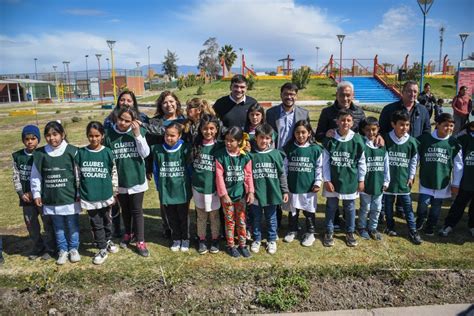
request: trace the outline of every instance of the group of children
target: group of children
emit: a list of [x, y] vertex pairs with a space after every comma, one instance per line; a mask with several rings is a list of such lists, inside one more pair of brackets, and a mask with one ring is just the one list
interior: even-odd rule
[[[457, 139], [451, 136], [454, 121], [450, 113], [437, 116], [435, 132], [415, 139], [409, 135], [410, 121], [406, 112], [396, 111], [391, 118], [393, 130], [380, 141], [378, 121], [372, 117], [365, 118], [361, 126], [362, 135], [352, 132], [353, 118], [350, 112], [342, 110], [337, 117], [337, 129], [334, 137], [326, 138], [321, 145], [313, 143], [313, 130], [307, 120], [295, 122], [292, 138], [281, 151], [274, 148], [275, 131], [264, 121], [265, 113], [260, 105], [248, 110], [246, 128], [234, 127], [223, 129], [218, 119], [205, 111], [193, 119], [194, 133], [185, 137], [185, 125], [175, 120], [164, 120], [160, 142], [149, 146], [146, 136], [148, 127], [140, 119], [140, 113], [132, 106], [119, 106], [106, 129], [100, 122], [90, 122], [85, 130], [89, 145], [81, 149], [69, 144], [63, 126], [54, 120], [44, 127], [45, 146], [37, 148], [41, 137], [38, 127], [29, 124], [22, 130], [22, 138], [25, 148], [13, 154], [15, 189], [19, 196], [27, 227], [34, 244], [30, 259], [46, 259], [58, 253], [57, 265], [79, 261], [79, 214], [82, 208], [87, 210], [95, 243], [99, 250], [93, 259], [93, 264], [102, 264], [110, 254], [119, 250], [112, 240], [111, 206], [118, 203], [122, 210], [122, 217], [125, 231], [119, 247], [126, 248], [133, 243], [140, 256], [149, 256], [144, 234], [143, 198], [150, 179], [145, 164], [145, 157], [152, 157], [153, 176], [160, 199], [160, 208], [170, 230], [172, 251], [188, 251], [190, 247], [189, 218], [189, 202], [194, 198], [199, 254], [220, 252], [221, 224], [225, 227], [226, 250], [231, 257], [247, 257], [260, 251], [262, 243], [262, 216], [265, 220], [267, 229], [266, 248], [269, 254], [277, 253], [277, 211], [280, 207], [289, 212], [288, 232], [283, 241], [290, 242], [297, 238], [299, 213], [303, 212], [307, 228], [302, 241], [302, 246], [311, 246], [315, 242], [317, 194], [320, 190], [327, 199], [323, 245], [329, 247], [334, 246], [334, 217], [341, 199], [346, 223], [346, 245], [357, 246], [356, 233], [363, 239], [382, 240], [377, 228], [382, 208], [386, 219], [386, 234], [396, 236], [393, 208], [395, 199], [399, 199], [403, 207], [411, 241], [416, 245], [422, 242], [419, 231], [423, 228], [426, 235], [432, 235], [439, 218], [442, 202], [453, 193], [458, 194], [440, 234], [446, 236], [459, 221], [467, 204], [473, 196], [474, 124], [470, 123], [465, 134]], [[412, 208], [411, 191], [418, 164], [420, 179], [420, 194], [416, 219]], [[474, 236], [474, 210], [471, 202], [469, 224]], [[46, 238], [42, 240], [38, 217], [43, 219]], [[356, 226], [356, 200], [360, 195], [360, 210]], [[248, 230], [252, 233], [253, 243], [247, 247]], [[210, 244], [206, 240], [208, 222], [211, 229]]]

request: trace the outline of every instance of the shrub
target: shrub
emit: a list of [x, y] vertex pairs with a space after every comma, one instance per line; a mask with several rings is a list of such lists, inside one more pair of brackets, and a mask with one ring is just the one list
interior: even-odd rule
[[203, 95], [204, 93], [202, 86], [199, 86], [196, 92], [196, 95]]
[[293, 71], [292, 78], [292, 83], [293, 83], [297, 85], [299, 89], [305, 89], [308, 84], [310, 80], [311, 69], [302, 67], [300, 69]]
[[248, 78], [247, 85], [247, 89], [249, 90], [253, 90], [256, 83], [256, 79], [254, 75], [250, 74]]
[[75, 116], [73, 117], [72, 117], [71, 121], [74, 123], [80, 122], [82, 119], [83, 118]]

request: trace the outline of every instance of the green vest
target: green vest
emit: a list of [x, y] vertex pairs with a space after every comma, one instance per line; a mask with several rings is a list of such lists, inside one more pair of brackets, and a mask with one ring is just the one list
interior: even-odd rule
[[410, 136], [408, 140], [403, 144], [400, 145], [395, 143], [387, 133], [385, 139], [386, 149], [389, 156], [389, 167], [391, 179], [388, 189], [386, 191], [390, 193], [410, 193], [411, 189], [407, 184], [410, 173], [410, 161], [417, 153], [418, 143], [416, 139]]
[[430, 134], [423, 134], [418, 139], [420, 143], [418, 150], [420, 158], [420, 167], [419, 171], [420, 179], [420, 184], [424, 187], [429, 189], [438, 190], [444, 188], [449, 185], [451, 178], [451, 173], [453, 166], [453, 160], [461, 148], [458, 142], [454, 137], [450, 137], [446, 140], [439, 140], [435, 138]]
[[365, 153], [367, 170], [365, 178], [365, 188], [364, 192], [370, 195], [378, 195], [382, 194], [383, 190], [384, 178], [384, 160], [386, 153], [386, 149], [383, 147], [376, 148], [372, 148], [366, 145], [365, 149]]
[[[113, 127], [106, 129], [106, 133], [104, 143], [105, 146], [110, 148], [114, 155], [118, 176], [119, 187], [124, 188], [130, 188], [142, 184], [146, 181], [145, 174], [145, 162], [139, 154], [137, 148], [136, 141], [132, 131], [122, 134], [115, 131]], [[142, 136], [146, 133], [142, 127], [140, 130]]]
[[38, 170], [42, 178], [41, 185], [41, 191], [42, 201], [44, 205], [50, 205], [55, 206], [66, 205], [74, 203], [76, 199], [76, 188], [74, 168], [75, 168], [75, 157], [77, 153], [77, 147], [68, 144], [63, 155], [56, 157], [52, 157], [46, 153], [44, 146], [34, 152], [34, 163]]
[[227, 152], [225, 147], [217, 152], [215, 156], [217, 161], [221, 164], [224, 170], [224, 180], [227, 192], [232, 201], [235, 202], [243, 198], [245, 194], [244, 181], [245, 176], [244, 173], [244, 168], [251, 159], [248, 154], [241, 154], [238, 156], [230, 156]]
[[212, 144], [214, 145], [201, 146], [198, 156], [194, 159], [193, 164], [192, 185], [197, 192], [204, 194], [212, 194], [216, 192], [215, 177], [215, 160], [214, 153], [215, 153], [217, 144]]
[[358, 184], [358, 163], [364, 151], [365, 145], [362, 138], [359, 134], [355, 134], [351, 140], [343, 142], [333, 138], [325, 138], [323, 141], [323, 145], [330, 155], [329, 164], [330, 162], [330, 169], [331, 181], [334, 186], [336, 192], [342, 194], [352, 194], [357, 192]]
[[21, 184], [23, 193], [31, 192], [30, 183], [30, 178], [33, 161], [33, 153], [29, 155], [26, 153], [24, 149], [20, 150], [12, 154], [13, 160], [18, 170]]
[[462, 180], [461, 181], [460, 188], [467, 191], [474, 191], [474, 137], [469, 134], [466, 134], [459, 137], [458, 140], [462, 147], [463, 155], [463, 160], [464, 164]]
[[106, 201], [113, 196], [112, 176], [111, 178], [113, 166], [113, 152], [107, 147], [102, 147], [102, 150], [98, 151], [92, 151], [87, 149], [87, 146], [79, 149], [78, 153], [76, 156], [76, 162], [80, 170], [80, 193], [81, 199], [90, 202]]
[[187, 203], [191, 197], [190, 180], [187, 171], [190, 154], [190, 149], [187, 143], [182, 143], [176, 151], [170, 152], [164, 149], [164, 145], [158, 144], [152, 146], [152, 149], [155, 166], [157, 166], [158, 176], [158, 191], [160, 195], [161, 203], [165, 205], [173, 205]]
[[311, 144], [307, 147], [301, 147], [290, 141], [284, 148], [287, 157], [288, 165], [287, 180], [288, 178], [288, 188], [291, 193], [298, 194], [311, 192], [313, 186], [316, 179], [316, 174], [317, 162], [322, 153], [322, 147], [316, 144]]
[[250, 155], [252, 162], [252, 168], [255, 190], [255, 196], [259, 206], [263, 207], [271, 205], [278, 205], [282, 203], [282, 194], [280, 184], [280, 176], [284, 173], [282, 153], [278, 150], [272, 149], [265, 152], [252, 152]]

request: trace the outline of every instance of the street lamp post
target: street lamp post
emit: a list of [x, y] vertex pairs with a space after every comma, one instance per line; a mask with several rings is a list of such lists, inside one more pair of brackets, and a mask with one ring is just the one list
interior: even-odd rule
[[108, 66], [107, 71], [108, 69], [108, 73], [109, 79], [111, 77], [110, 66], [109, 58], [106, 58], [107, 64]]
[[241, 74], [244, 75], [244, 69], [243, 54], [243, 48], [239, 48], [241, 56]]
[[96, 58], [97, 56], [98, 66], [98, 70], [99, 90], [99, 94], [101, 102], [102, 103], [103, 103], [102, 90], [103, 92], [102, 86], [101, 73], [100, 60], [101, 54], [95, 54]]
[[423, 87], [424, 75], [424, 52], [425, 36], [426, 16], [428, 13], [434, 1], [435, 0], [418, 0], [418, 4], [423, 14], [423, 31], [422, 44], [421, 65], [421, 67], [420, 89], [424, 88]]
[[462, 47], [461, 58], [461, 62], [463, 59], [464, 45], [466, 40], [469, 35], [469, 33], [460, 33], [459, 35], [462, 42]]
[[37, 66], [37, 62], [38, 58], [34, 58], [35, 68], [35, 79], [38, 80]]
[[89, 55], [85, 55], [86, 67], [86, 76], [87, 88], [87, 92], [89, 99], [90, 97], [90, 89], [89, 85], [88, 68], [88, 59]]
[[149, 80], [150, 90], [151, 88], [151, 76], [150, 59], [150, 50], [151, 46], [147, 46], [148, 56], [148, 73], [147, 75]]
[[340, 54], [339, 71], [339, 82], [343, 81], [342, 80], [342, 46], [345, 36], [344, 34], [338, 34], [337, 37], [339, 41], [340, 45]]
[[72, 102], [71, 88], [70, 83], [69, 66], [70, 62], [68, 61], [63, 61], [64, 66], [65, 65], [67, 72], [67, 83], [69, 95], [69, 100]]
[[317, 51], [316, 58], [316, 73], [318, 73], [319, 65], [319, 51], [320, 47], [318, 46], [315, 47]]
[[113, 48], [116, 42], [117, 41], [111, 40], [107, 40], [107, 43], [110, 49], [111, 54], [112, 70], [113, 89], [114, 99], [114, 104], [116, 104], [117, 100], [116, 86], [115, 77], [114, 63]]
[[59, 102], [59, 97], [57, 83], [57, 67], [58, 66], [54, 65], [52, 66], [54, 71], [55, 85], [55, 91], [57, 99]]

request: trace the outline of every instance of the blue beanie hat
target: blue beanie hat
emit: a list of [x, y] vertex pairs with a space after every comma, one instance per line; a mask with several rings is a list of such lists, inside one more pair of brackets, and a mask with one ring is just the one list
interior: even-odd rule
[[27, 125], [23, 128], [22, 133], [22, 140], [29, 134], [34, 135], [38, 140], [39, 143], [41, 139], [41, 134], [39, 129], [37, 126], [33, 125]]

